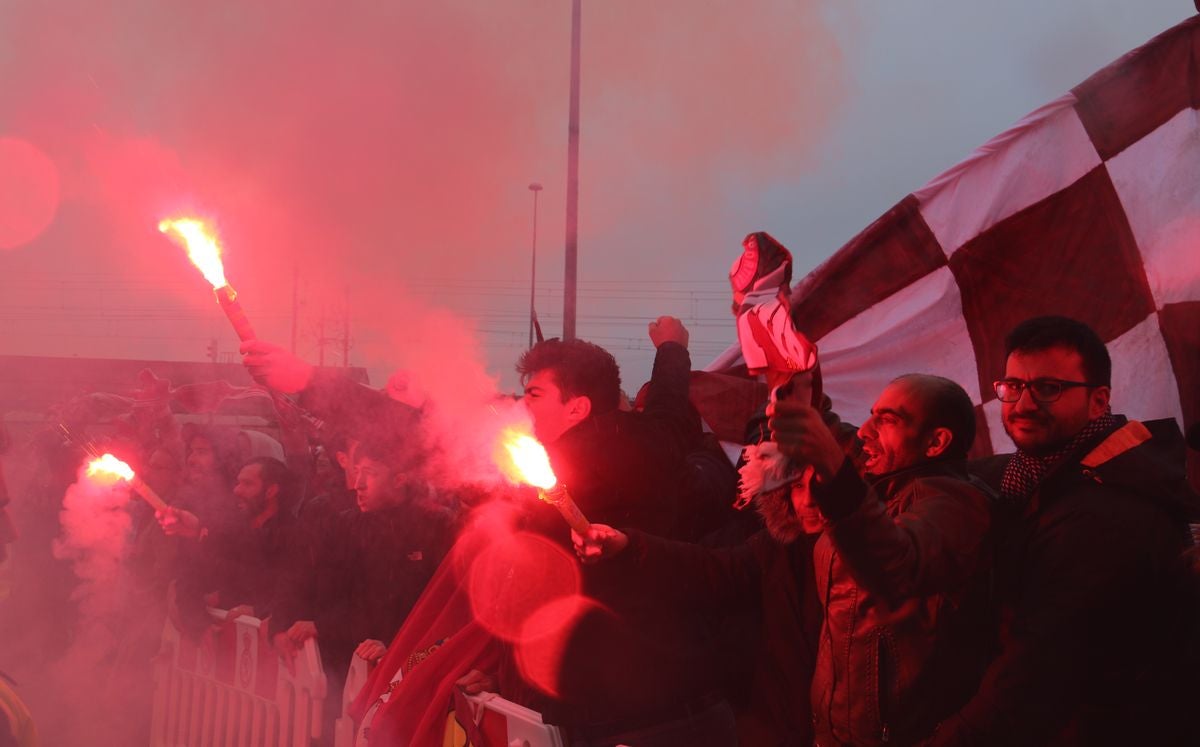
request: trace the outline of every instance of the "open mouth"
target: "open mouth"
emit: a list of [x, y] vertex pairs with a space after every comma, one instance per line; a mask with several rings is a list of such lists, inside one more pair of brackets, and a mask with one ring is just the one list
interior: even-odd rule
[[881, 454], [877, 451], [864, 444], [862, 451], [865, 458], [864, 466], [868, 471], [876, 465], [881, 456]]

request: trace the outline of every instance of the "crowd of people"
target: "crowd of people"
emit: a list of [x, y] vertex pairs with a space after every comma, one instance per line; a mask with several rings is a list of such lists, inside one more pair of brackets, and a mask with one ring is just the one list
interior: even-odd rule
[[[1175, 421], [1141, 422], [1112, 413], [1110, 354], [1093, 329], [1063, 316], [1031, 318], [1011, 331], [995, 392], [1015, 453], [969, 461], [977, 423], [975, 407], [961, 385], [930, 371], [900, 376], [880, 391], [865, 423], [845, 424], [830, 399], [776, 396], [746, 425], [747, 441], [769, 440], [792, 467], [786, 478], [757, 489], [750, 509], [740, 512], [737, 474], [689, 400], [688, 331], [678, 319], [660, 316], [648, 329], [657, 351], [651, 380], [631, 402], [622, 392], [617, 361], [601, 347], [582, 341], [539, 341], [518, 360], [525, 409], [557, 475], [592, 523], [586, 534], [573, 533], [550, 505], [521, 503], [521, 527], [577, 554], [584, 594], [600, 611], [576, 621], [558, 660], [555, 688], [531, 681], [504, 655], [480, 665], [461, 661], [460, 688], [496, 691], [560, 727], [570, 747], [699, 745], [996, 745], [1193, 744], [1191, 708], [1197, 701], [1197, 570], [1190, 523], [1200, 520], [1200, 502], [1187, 481], [1184, 440]], [[313, 367], [280, 347], [255, 340], [242, 346], [243, 361], [258, 383], [292, 398], [322, 428], [316, 440], [161, 421], [131, 456], [141, 476], [171, 507], [153, 517], [137, 508], [138, 562], [183, 632], [199, 637], [212, 622], [209, 606], [265, 619], [284, 666], [308, 637], [317, 639], [330, 685], [330, 719], [341, 707], [341, 687], [351, 657], [380, 662], [474, 510], [505, 491], [435, 479], [425, 408]]]

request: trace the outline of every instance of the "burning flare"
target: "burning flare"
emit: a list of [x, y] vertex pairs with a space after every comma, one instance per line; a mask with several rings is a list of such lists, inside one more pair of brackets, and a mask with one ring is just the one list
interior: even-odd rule
[[505, 471], [511, 479], [545, 490], [552, 489], [557, 483], [557, 479], [552, 470], [547, 453], [541, 443], [532, 436], [513, 429], [508, 429], [505, 433], [503, 444], [510, 457], [512, 469]]
[[161, 220], [158, 227], [160, 231], [170, 236], [186, 248], [190, 260], [201, 272], [214, 289], [220, 288], [228, 285], [224, 275], [224, 270], [221, 258], [221, 249], [215, 232], [203, 220], [192, 218], [173, 218]]
[[134, 480], [135, 474], [130, 466], [109, 453], [105, 453], [100, 457], [92, 460], [88, 465], [86, 473], [90, 477], [102, 476], [130, 481]]
[[213, 291], [218, 303], [228, 318], [238, 336], [243, 342], [256, 339], [256, 335], [237, 298], [237, 293], [225, 278], [220, 246], [215, 231], [202, 220], [194, 218], [163, 219], [159, 224], [159, 230], [171, 237], [186, 248], [189, 258], [213, 287]]
[[88, 463], [86, 474], [90, 477], [99, 477], [114, 480], [124, 480], [130, 482], [130, 487], [157, 511], [166, 511], [169, 507], [163, 499], [143, 481], [139, 478], [128, 464], [120, 460], [110, 453], [106, 453]]
[[508, 466], [502, 466], [502, 470], [512, 479], [538, 488], [538, 495], [541, 500], [555, 507], [571, 527], [581, 535], [586, 535], [591, 524], [582, 513], [565, 487], [559, 484], [549, 462], [549, 458], [542, 444], [529, 434], [513, 428], [505, 430], [502, 442], [510, 458]]

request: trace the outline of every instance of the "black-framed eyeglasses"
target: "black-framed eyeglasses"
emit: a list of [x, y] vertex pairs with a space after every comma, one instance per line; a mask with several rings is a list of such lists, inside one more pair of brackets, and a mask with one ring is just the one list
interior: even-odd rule
[[1092, 387], [1099, 386], [1086, 382], [1071, 381], [1052, 378], [1040, 378], [1029, 381], [1016, 378], [1007, 378], [993, 382], [994, 390], [997, 397], [1002, 403], [1015, 403], [1020, 399], [1023, 392], [1028, 389], [1033, 400], [1039, 403], [1049, 403], [1058, 400], [1066, 389], [1078, 387]]

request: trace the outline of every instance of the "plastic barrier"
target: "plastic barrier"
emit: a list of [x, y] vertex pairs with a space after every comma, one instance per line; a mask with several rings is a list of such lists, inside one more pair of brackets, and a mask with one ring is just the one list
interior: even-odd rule
[[[494, 693], [483, 693], [476, 695], [464, 695], [460, 693], [454, 700], [453, 718], [457, 723], [449, 723], [443, 747], [564, 747], [565, 742], [558, 728], [544, 723], [539, 713], [505, 699]], [[367, 713], [362, 724], [356, 725], [347, 711], [364, 685], [369, 674], [369, 664], [354, 656], [349, 668], [343, 695], [342, 715], [335, 723], [335, 747], [366, 747], [363, 735], [369, 728], [378, 706], [373, 706]], [[381, 704], [389, 698], [386, 693], [381, 699]]]
[[209, 609], [215, 626], [197, 642], [181, 635], [169, 619], [165, 624], [160, 654], [155, 665], [155, 689], [151, 726], [151, 747], [307, 747], [321, 734], [322, 702], [326, 693], [326, 681], [315, 640], [307, 640], [296, 658], [294, 675], [283, 666], [268, 641], [266, 626], [257, 618], [244, 616], [226, 623], [224, 610]]
[[[491, 693], [482, 693], [478, 695], [463, 696], [456, 699], [456, 716], [460, 723], [465, 723], [471, 747], [565, 747], [559, 728], [543, 723], [540, 714]], [[474, 724], [467, 723], [470, 719]]]
[[[340, 717], [335, 721], [334, 732], [334, 747], [355, 747], [356, 743], [366, 741], [359, 738], [360, 732], [356, 727], [355, 721], [349, 713], [350, 706], [365, 685], [370, 672], [370, 665], [364, 660], [356, 656], [352, 656], [342, 695], [342, 706], [340, 710]], [[368, 713], [364, 721], [368, 725], [377, 708], [373, 707]]]

